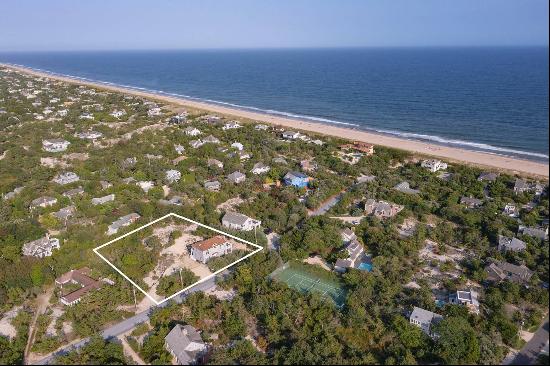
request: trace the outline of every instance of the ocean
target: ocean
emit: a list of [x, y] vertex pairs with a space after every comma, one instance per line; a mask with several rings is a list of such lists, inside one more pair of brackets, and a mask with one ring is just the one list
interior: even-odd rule
[[11, 63], [51, 72], [215, 103], [272, 114], [375, 131], [400, 137], [533, 160], [548, 162], [549, 148], [549, 100], [548, 47], [496, 47], [492, 48], [394, 48], [326, 49], [236, 50], [134, 51], [19, 53], [0, 53], [0, 62]]

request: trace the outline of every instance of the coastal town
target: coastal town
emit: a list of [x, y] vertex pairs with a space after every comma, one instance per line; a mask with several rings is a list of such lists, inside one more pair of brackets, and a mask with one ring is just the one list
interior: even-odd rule
[[[525, 175], [508, 170], [470, 165], [431, 156], [333, 136], [251, 120], [180, 105], [129, 91], [125, 92], [67, 82], [54, 76], [32, 75], [17, 68], [0, 65], [0, 364], [86, 364], [88, 355], [101, 351], [106, 359], [135, 364], [417, 364], [498, 364], [514, 357], [548, 320], [549, 242], [548, 176]], [[202, 225], [171, 218], [137, 231], [149, 223], [172, 212]], [[99, 251], [110, 263], [94, 253], [94, 247], [121, 238]], [[255, 255], [246, 241], [262, 248]]]

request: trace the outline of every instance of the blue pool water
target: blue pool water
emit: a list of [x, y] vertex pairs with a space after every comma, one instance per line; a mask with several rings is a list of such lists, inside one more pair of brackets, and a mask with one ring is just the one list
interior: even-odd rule
[[357, 267], [359, 270], [363, 270], [366, 271], [371, 272], [373, 267], [372, 268], [372, 264], [363, 262]]

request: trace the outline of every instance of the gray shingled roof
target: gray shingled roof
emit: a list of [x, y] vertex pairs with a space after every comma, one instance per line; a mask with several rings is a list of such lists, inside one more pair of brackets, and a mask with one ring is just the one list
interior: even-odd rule
[[414, 307], [414, 309], [411, 315], [411, 318], [416, 320], [423, 324], [437, 323], [439, 321], [443, 319], [444, 318], [440, 315], [424, 309], [416, 307]]
[[185, 350], [192, 342], [204, 344], [200, 335], [195, 328], [189, 325], [182, 326], [180, 323], [171, 330], [165, 338], [166, 345], [176, 356], [179, 364], [190, 364], [194, 362], [198, 352]]
[[222, 221], [241, 226], [244, 225], [249, 218], [248, 216], [235, 212], [228, 211], [224, 216], [222, 220]]

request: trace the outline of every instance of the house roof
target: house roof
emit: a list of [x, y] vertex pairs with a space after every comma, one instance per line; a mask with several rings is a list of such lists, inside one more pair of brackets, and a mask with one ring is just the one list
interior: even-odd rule
[[523, 250], [527, 247], [526, 243], [514, 237], [514, 238], [507, 237], [505, 236], [499, 235], [499, 246], [500, 246], [508, 250]]
[[415, 306], [410, 318], [418, 321], [423, 324], [435, 322], [437, 322], [443, 319], [444, 318], [440, 315], [424, 309], [416, 307]]
[[250, 218], [247, 216], [243, 214], [235, 212], [227, 211], [222, 220], [228, 222], [232, 224], [241, 226], [245, 224]]
[[483, 181], [495, 181], [499, 175], [498, 173], [490, 172], [483, 172], [479, 175], [478, 180]]
[[71, 303], [79, 299], [87, 293], [102, 286], [102, 282], [89, 277], [91, 270], [87, 267], [83, 268], [69, 271], [56, 279], [56, 283], [61, 285], [70, 282], [74, 282], [78, 283], [82, 287], [64, 296], [63, 295], [63, 300], [68, 303]]
[[476, 307], [479, 306], [478, 298], [478, 294], [477, 291], [473, 290], [470, 290], [466, 291], [457, 291], [457, 299], [464, 301], [468, 301], [469, 302]]
[[335, 263], [335, 267], [346, 268], [352, 267], [351, 266], [352, 264], [350, 259], [349, 258], [347, 259], [338, 258]]
[[489, 264], [489, 265], [485, 268], [491, 270], [502, 280], [506, 279], [510, 275], [518, 277], [522, 279], [529, 280], [533, 273], [532, 271], [528, 269], [524, 264], [519, 266], [506, 262], [496, 261]]
[[75, 195], [84, 193], [84, 189], [81, 187], [76, 187], [78, 188], [71, 189], [63, 193], [64, 196], [70, 197]]
[[191, 364], [194, 360], [198, 352], [197, 350], [188, 350], [188, 346], [192, 343], [198, 343], [204, 345], [204, 343], [200, 335], [195, 328], [189, 325], [182, 326], [181, 324], [177, 324], [168, 334], [165, 338], [165, 342], [168, 348], [173, 352], [177, 359], [179, 364]]
[[463, 196], [462, 198], [461, 196], [461, 204], [465, 204], [469, 206], [478, 206], [482, 204], [484, 202], [481, 200], [476, 198]]
[[193, 243], [192, 246], [194, 248], [201, 251], [205, 251], [212, 248], [223, 244], [228, 241], [227, 238], [221, 235], [218, 235], [211, 238], [201, 241]]
[[47, 139], [43, 140], [43, 144], [69, 144], [70, 142], [63, 139], [57, 138], [53, 138], [55, 139]]
[[514, 190], [521, 190], [528, 189], [529, 187], [529, 185], [527, 181], [517, 178], [514, 185]]
[[548, 237], [548, 233], [547, 229], [546, 229], [531, 227], [520, 226], [519, 228], [519, 232], [525, 235], [527, 235], [538, 238], [542, 240], [544, 240]]
[[343, 229], [341, 233], [342, 235], [348, 238], [354, 238], [356, 237], [354, 231], [347, 227]]
[[253, 170], [258, 169], [270, 168], [268, 166], [261, 162], [259, 162], [255, 164], [254, 163]]
[[233, 180], [239, 179], [240, 178], [245, 177], [245, 175], [239, 171], [236, 171], [228, 175], [228, 179]]

